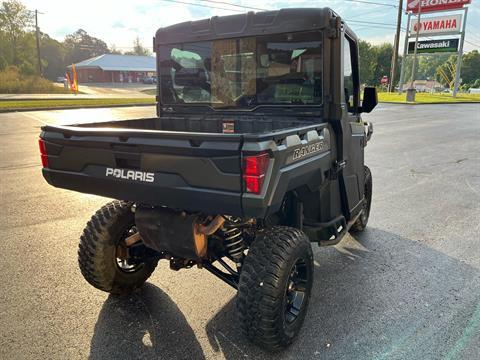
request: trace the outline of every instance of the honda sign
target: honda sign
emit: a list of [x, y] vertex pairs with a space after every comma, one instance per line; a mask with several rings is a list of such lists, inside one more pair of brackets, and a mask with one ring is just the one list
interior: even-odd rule
[[457, 9], [462, 7], [467, 4], [471, 4], [471, 0], [407, 0], [407, 5], [406, 12], [418, 13], [419, 5], [421, 6], [421, 12], [429, 12], [433, 11], [446, 10]]

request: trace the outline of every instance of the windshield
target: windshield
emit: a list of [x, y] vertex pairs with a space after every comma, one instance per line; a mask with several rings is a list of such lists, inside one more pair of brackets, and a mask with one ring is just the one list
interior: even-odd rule
[[323, 65], [321, 32], [296, 33], [209, 41], [176, 45], [160, 46], [159, 50], [160, 64], [159, 69], [162, 104], [206, 104], [216, 108], [250, 108], [260, 105], [320, 105], [322, 97], [322, 73]]

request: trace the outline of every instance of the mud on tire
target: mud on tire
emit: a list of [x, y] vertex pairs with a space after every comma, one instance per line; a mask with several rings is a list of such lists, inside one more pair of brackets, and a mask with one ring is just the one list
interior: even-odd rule
[[83, 276], [90, 284], [98, 289], [115, 294], [123, 294], [128, 293], [141, 286], [149, 277], [156, 267], [158, 260], [150, 260], [132, 267], [122, 268], [117, 260], [117, 247], [128, 235], [134, 225], [134, 214], [131, 210], [132, 203], [120, 201], [112, 201], [104, 206], [95, 213], [87, 224], [80, 238], [78, 254], [79, 266]]
[[[240, 278], [237, 301], [237, 307], [241, 328], [244, 333], [251, 341], [268, 350], [278, 350], [286, 347], [294, 340], [300, 329], [305, 317], [312, 286], [313, 276], [313, 256], [311, 246], [307, 236], [300, 230], [294, 228], [278, 226], [263, 231], [253, 242], [245, 259]], [[289, 290], [295, 281], [299, 282], [293, 288], [300, 290], [293, 293]]]

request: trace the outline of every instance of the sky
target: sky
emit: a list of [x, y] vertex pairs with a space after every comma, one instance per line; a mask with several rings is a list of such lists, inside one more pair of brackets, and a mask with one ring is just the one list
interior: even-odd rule
[[[157, 29], [166, 26], [180, 22], [256, 10], [243, 8], [248, 7], [269, 10], [292, 7], [330, 7], [341, 16], [360, 38], [375, 44], [386, 43], [393, 43], [399, 0], [314, 0], [310, 1], [300, 0], [279, 1], [265, 0], [136, 0], [132, 1], [118, 0], [83, 0], [79, 1], [63, 0], [20, 0], [31, 10], [39, 9], [39, 25], [41, 30], [57, 40], [63, 40], [65, 36], [81, 28], [90, 34], [105, 41], [109, 47], [115, 46], [118, 50], [125, 51], [131, 50], [134, 39], [138, 36], [145, 47], [152, 48], [152, 39]], [[480, 49], [480, 0], [472, 0], [468, 12], [466, 34], [465, 51]], [[402, 27], [406, 28], [407, 16], [402, 14]]]

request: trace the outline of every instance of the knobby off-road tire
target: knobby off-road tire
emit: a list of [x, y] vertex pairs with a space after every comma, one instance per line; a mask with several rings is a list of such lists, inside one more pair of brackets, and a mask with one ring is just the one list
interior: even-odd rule
[[[312, 286], [313, 276], [313, 256], [310, 242], [307, 236], [300, 230], [293, 228], [280, 226], [268, 229], [259, 234], [252, 244], [245, 259], [240, 277], [237, 301], [240, 325], [243, 332], [251, 341], [268, 350], [273, 351], [286, 347], [294, 340], [300, 329], [305, 317]], [[296, 308], [291, 306], [292, 294], [290, 290], [294, 278], [300, 282], [295, 287], [304, 291], [294, 293]], [[303, 301], [299, 301], [295, 294], [302, 294]], [[291, 276], [297, 270], [297, 276]]]
[[366, 166], [364, 166], [365, 178], [364, 190], [364, 194], [366, 201], [363, 206], [362, 213], [350, 229], [350, 232], [354, 233], [363, 231], [366, 227], [368, 222], [371, 206], [373, 185], [372, 181], [372, 177], [370, 169]]
[[149, 260], [143, 263], [122, 268], [117, 260], [117, 247], [129, 234], [134, 225], [134, 214], [131, 210], [132, 203], [120, 201], [112, 201], [104, 206], [95, 213], [87, 224], [80, 239], [78, 254], [79, 267], [85, 279], [96, 288], [114, 294], [126, 294], [141, 286], [149, 277], [156, 267], [158, 260]]

